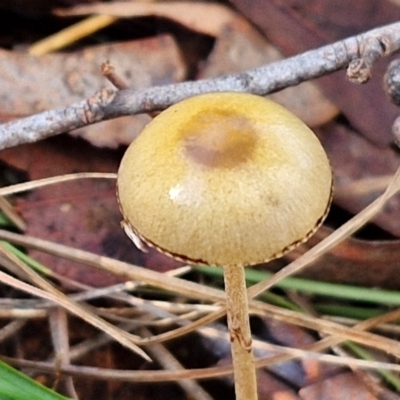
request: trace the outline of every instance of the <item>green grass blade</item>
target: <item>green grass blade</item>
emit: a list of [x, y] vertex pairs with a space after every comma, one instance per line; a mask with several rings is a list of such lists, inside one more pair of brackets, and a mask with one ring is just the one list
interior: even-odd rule
[[[300, 278], [292, 277], [284, 279], [276, 284], [276, 287], [287, 290], [294, 290], [311, 294], [339, 299], [354, 300], [364, 302], [368, 302], [385, 305], [400, 306], [400, 291], [396, 291], [380, 289], [374, 289], [351, 285], [331, 283]], [[272, 273], [265, 271], [260, 271], [249, 268], [246, 268], [246, 280], [250, 283], [257, 283], [271, 277]], [[209, 276], [222, 276], [222, 269], [198, 266], [193, 269]]]
[[27, 376], [16, 370], [0, 360], [0, 400], [71, 400], [71, 399], [63, 396], [40, 384]]

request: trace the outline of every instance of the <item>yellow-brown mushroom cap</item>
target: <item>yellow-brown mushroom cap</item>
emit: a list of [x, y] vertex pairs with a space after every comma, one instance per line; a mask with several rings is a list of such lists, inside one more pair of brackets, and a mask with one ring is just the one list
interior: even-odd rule
[[255, 95], [228, 92], [199, 95], [180, 102], [164, 111], [151, 121], [127, 150], [120, 165], [117, 187], [120, 206], [126, 223], [140, 239], [169, 255], [189, 262], [223, 266], [258, 264], [280, 256], [308, 238], [322, 222], [326, 215], [331, 198], [332, 176], [328, 159], [319, 141], [310, 129], [296, 117], [280, 105]]

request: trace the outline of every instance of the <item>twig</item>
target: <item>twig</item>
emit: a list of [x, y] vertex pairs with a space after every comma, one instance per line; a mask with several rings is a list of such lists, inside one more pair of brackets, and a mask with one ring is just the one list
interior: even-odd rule
[[26, 322], [26, 320], [16, 320], [9, 323], [0, 329], [0, 342], [4, 341], [10, 337], [14, 336], [19, 330], [25, 326]]
[[97, 327], [104, 332], [106, 332], [119, 342], [136, 353], [140, 355], [146, 360], [151, 361], [147, 354], [142, 351], [138, 346], [134, 344], [136, 337], [118, 329], [104, 320], [92, 313], [86, 308], [72, 301], [54, 286], [28, 267], [13, 254], [0, 242], [0, 253], [11, 261], [27, 275], [27, 277], [38, 285], [40, 289], [24, 282], [18, 280], [0, 271], [1, 281], [6, 284], [43, 298], [50, 300], [63, 307], [74, 314], [79, 316], [92, 325]]
[[114, 86], [116, 88], [120, 90], [127, 89], [129, 88], [129, 86], [121, 76], [117, 74], [114, 67], [108, 59], [107, 61], [101, 64], [100, 70], [103, 76], [107, 78]]
[[26, 225], [24, 220], [20, 217], [14, 209], [13, 207], [8, 200], [3, 197], [0, 197], [0, 209], [5, 215], [15, 226], [15, 227], [21, 231], [23, 231], [26, 229]]
[[[400, 60], [396, 59], [391, 62], [388, 67], [386, 73], [384, 77], [384, 83], [385, 91], [389, 97], [392, 102], [398, 106], [400, 105]], [[397, 146], [400, 147], [400, 117], [397, 117], [393, 124], [392, 129], [394, 140]]]
[[[139, 370], [121, 370], [75, 365], [64, 365], [59, 369], [67, 375], [98, 379], [117, 381], [136, 382], [169, 382], [187, 379], [205, 379], [229, 375], [233, 372], [231, 365], [196, 369], [188, 369], [171, 371], [165, 370], [149, 371]], [[277, 352], [277, 355], [262, 357], [256, 360], [256, 364], [257, 368], [269, 366], [276, 362], [280, 362], [295, 358], [304, 359], [313, 359], [328, 363], [347, 366], [351, 366], [368, 369], [377, 369], [377, 368], [399, 372], [400, 368], [399, 364], [375, 361], [369, 361], [318, 353], [310, 350], [311, 346], [306, 349], [291, 348], [270, 344], [266, 342], [254, 341], [267, 350]], [[50, 373], [54, 373], [55, 367], [54, 363], [11, 358], [6, 356], [0, 356], [1, 359], [11, 365], [17, 366]]]
[[304, 270], [306, 265], [308, 265], [319, 256], [335, 246], [342, 239], [336, 240], [336, 238], [340, 238], [347, 237], [358, 230], [365, 222], [371, 220], [377, 213], [381, 211], [384, 204], [400, 190], [400, 168], [399, 166], [392, 180], [384, 193], [352, 218], [331, 234], [304, 254], [286, 266], [276, 273], [270, 278], [255, 285], [248, 289], [248, 292], [251, 297], [254, 297], [268, 289], [286, 277], [292, 275], [301, 270]]
[[[127, 89], [116, 92], [103, 90], [90, 98], [62, 109], [51, 110], [28, 117], [0, 125], [0, 149], [31, 142], [62, 133], [94, 123], [122, 116], [149, 112], [164, 109], [178, 101], [197, 94], [216, 91], [233, 91], [246, 92], [263, 95], [280, 90], [289, 86], [294, 86], [304, 81], [326, 75], [333, 72], [347, 68], [352, 61], [362, 59], [367, 66], [372, 65], [377, 58], [391, 54], [400, 49], [400, 21], [322, 47], [296, 56], [236, 75], [229, 75], [214, 79], [186, 82], [140, 90]], [[365, 50], [370, 46], [364, 46], [367, 42], [376, 44], [371, 47], [375, 50], [377, 42], [381, 50], [370, 54]]]
[[52, 356], [49, 361], [53, 361], [57, 367], [56, 384], [63, 383], [66, 390], [70, 397], [74, 399], [78, 399], [74, 384], [72, 377], [68, 376], [64, 378], [58, 369], [63, 365], [70, 365], [68, 325], [67, 314], [65, 310], [61, 308], [56, 308], [49, 311], [49, 323], [55, 354], [54, 359]]
[[400, 60], [397, 59], [392, 61], [389, 65], [385, 74], [384, 79], [385, 91], [393, 103], [399, 106], [400, 104]]
[[367, 39], [364, 43], [360, 44], [360, 52], [361, 52], [359, 57], [351, 61], [348, 67], [347, 74], [348, 77], [351, 82], [356, 83], [362, 84], [367, 82], [371, 77], [371, 71], [374, 64], [377, 61], [385, 54], [388, 45], [390, 45], [385, 37], [380, 38], [371, 38]]
[[[180, 371], [185, 370], [183, 366], [165, 346], [159, 343], [157, 343], [147, 346], [147, 350], [151, 357], [159, 363], [164, 369], [172, 371]], [[186, 394], [188, 398], [195, 400], [212, 400], [211, 396], [194, 380], [190, 379], [182, 380], [177, 382]], [[147, 328], [142, 328], [141, 332], [143, 336], [147, 337], [151, 336], [151, 332], [146, 329]]]
[[[207, 287], [190, 281], [186, 281], [132, 265], [124, 262], [77, 249], [72, 252], [70, 247], [27, 236], [0, 230], [1, 238], [27, 247], [34, 248], [56, 255], [69, 258], [88, 265], [99, 268], [101, 263], [101, 269], [109, 271], [126, 278], [143, 282], [159, 288], [164, 288], [170, 291], [176, 291], [191, 298], [216, 302], [220, 303], [225, 301], [225, 293], [217, 289]], [[397, 342], [391, 339], [383, 338], [373, 334], [352, 329], [325, 321], [270, 305], [256, 300], [251, 300], [250, 304], [252, 311], [260, 315], [271, 316], [279, 320], [338, 336], [362, 344], [383, 350], [400, 358], [400, 353]], [[53, 300], [54, 296], [50, 293], [45, 293], [39, 289], [30, 286], [29, 293]], [[226, 313], [222, 307], [220, 311], [208, 315], [210, 321], [221, 317]], [[55, 300], [59, 304], [72, 311], [70, 304], [66, 304], [60, 297]], [[148, 344], [148, 339], [134, 339], [141, 344]], [[3, 273], [2, 279], [8, 284], [13, 279], [8, 276], [7, 282]], [[22, 291], [28, 285], [18, 282]]]

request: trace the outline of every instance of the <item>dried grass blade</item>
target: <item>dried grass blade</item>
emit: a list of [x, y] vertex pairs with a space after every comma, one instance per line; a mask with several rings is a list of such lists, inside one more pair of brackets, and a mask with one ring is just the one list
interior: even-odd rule
[[117, 179], [117, 173], [86, 172], [82, 173], [78, 173], [68, 174], [26, 182], [0, 188], [0, 196], [7, 196], [7, 195], [19, 193], [35, 189], [46, 186], [65, 182], [78, 179]]
[[377, 199], [347, 222], [333, 232], [327, 237], [311, 249], [268, 279], [250, 287], [248, 290], [249, 297], [253, 298], [270, 288], [278, 282], [287, 277], [303, 269], [318, 257], [328, 251], [336, 245], [359, 229], [372, 218], [382, 209], [386, 202], [400, 190], [400, 167], [396, 172], [385, 192]]
[[[217, 367], [194, 369], [187, 369], [179, 371], [150, 371], [120, 370], [90, 367], [86, 366], [65, 365], [60, 367], [60, 371], [68, 375], [104, 380], [132, 382], [168, 382], [186, 379], [207, 379], [229, 375], [233, 373], [231, 365], [221, 367]], [[323, 355], [299, 349], [286, 349], [280, 348], [284, 354], [260, 358], [254, 361], [257, 368], [264, 367], [275, 363], [284, 361], [295, 358], [302, 358], [317, 359], [323, 362], [337, 364], [345, 366], [350, 365], [360, 368], [369, 369], [383, 369], [395, 371], [400, 371], [400, 365], [392, 363], [379, 362], [340, 357], [332, 355]], [[45, 372], [54, 372], [54, 363], [36, 361], [18, 360], [7, 357], [0, 357], [8, 364]]]
[[109, 335], [122, 345], [128, 348], [148, 361], [152, 361], [143, 350], [138, 347], [135, 343], [139, 338], [126, 332], [121, 330], [97, 316], [87, 308], [73, 301], [67, 296], [61, 292], [35, 272], [27, 266], [6, 248], [0, 243], [0, 254], [7, 258], [20, 268], [40, 289], [20, 281], [4, 273], [0, 272], [0, 279], [4, 283], [16, 288], [24, 291], [36, 296], [50, 300], [63, 307], [70, 312], [85, 320], [85, 321], [101, 330]]
[[[106, 257], [97, 255], [83, 250], [75, 249], [56, 243], [52, 243], [45, 240], [16, 234], [11, 232], [0, 230], [0, 238], [16, 243], [80, 262], [98, 268], [106, 270], [128, 279], [146, 283], [165, 290], [173, 291], [192, 298], [219, 303], [224, 303], [225, 295], [223, 291], [173, 277]], [[250, 303], [251, 311], [301, 326], [316, 330], [328, 334], [341, 336], [342, 340], [349, 340], [376, 348], [400, 356], [400, 346], [396, 341], [358, 330], [306, 315], [283, 309], [258, 301], [252, 300]], [[208, 317], [210, 322], [220, 316], [225, 310], [220, 310]]]

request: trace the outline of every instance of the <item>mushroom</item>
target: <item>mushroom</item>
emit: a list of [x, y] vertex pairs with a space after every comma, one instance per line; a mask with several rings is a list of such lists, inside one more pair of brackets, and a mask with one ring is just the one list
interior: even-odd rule
[[148, 124], [139, 136], [128, 148], [123, 158], [118, 172], [117, 191], [125, 231], [139, 248], [151, 246], [171, 257], [188, 263], [223, 267], [224, 271], [228, 324], [232, 345], [236, 398], [240, 400], [257, 399], [256, 378], [251, 343], [247, 292], [243, 267], [263, 263], [281, 256], [309, 238], [324, 221], [329, 208], [332, 190], [332, 174], [328, 159], [319, 141], [310, 129], [294, 115], [280, 105], [259, 96], [243, 93], [223, 92], [199, 95], [184, 100], [163, 111]]

